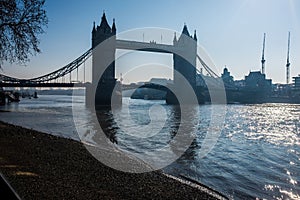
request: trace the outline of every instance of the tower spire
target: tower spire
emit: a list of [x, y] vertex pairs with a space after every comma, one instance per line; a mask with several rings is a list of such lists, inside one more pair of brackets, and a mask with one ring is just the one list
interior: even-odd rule
[[93, 27], [92, 31], [93, 33], [96, 32], [95, 21], [93, 23]]
[[196, 29], [195, 31], [194, 29], [194, 37], [193, 37], [196, 42], [197, 40]]
[[113, 18], [112, 31], [112, 32], [115, 36], [116, 32], [116, 27], [115, 22], [115, 18]]
[[173, 44], [175, 45], [177, 42], [176, 32], [174, 32]]
[[103, 10], [103, 14], [101, 18], [100, 29], [102, 29], [102, 31], [109, 34], [110, 32], [111, 34], [111, 29], [107, 21], [105, 12]]
[[265, 43], [266, 33], [264, 33], [263, 43], [262, 56], [261, 62], [262, 66], [262, 74], [265, 74], [265, 61], [266, 61], [264, 57], [265, 45]]
[[288, 32], [288, 46], [287, 57], [286, 72], [286, 83], [289, 84], [290, 72], [290, 65], [289, 58], [290, 44], [290, 32]]
[[186, 23], [184, 23], [184, 28], [183, 26], [182, 34], [184, 34], [188, 36], [190, 36], [189, 31], [188, 33], [188, 29]]

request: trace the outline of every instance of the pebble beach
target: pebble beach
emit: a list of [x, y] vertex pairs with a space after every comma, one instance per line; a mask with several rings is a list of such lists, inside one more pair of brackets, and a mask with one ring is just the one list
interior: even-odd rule
[[13, 125], [2, 122], [0, 122], [0, 171], [16, 192], [23, 199], [128, 199], [227, 199], [224, 196], [200, 184], [194, 183], [167, 175], [160, 171], [157, 171], [139, 174], [135, 173], [127, 173], [109, 168], [96, 159], [90, 154], [82, 143], [74, 140], [59, 137]]

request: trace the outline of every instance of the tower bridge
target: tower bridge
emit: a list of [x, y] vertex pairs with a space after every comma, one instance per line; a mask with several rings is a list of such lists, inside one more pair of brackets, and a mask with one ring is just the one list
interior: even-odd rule
[[[108, 23], [104, 12], [100, 24], [96, 26], [95, 22], [92, 31], [92, 47], [76, 59], [65, 66], [53, 72], [35, 78], [27, 79], [20, 79], [0, 74], [0, 87], [82, 87], [86, 87], [86, 104], [92, 104], [95, 102], [100, 105], [110, 105], [113, 92], [118, 83], [115, 77], [115, 53], [117, 49], [173, 54], [173, 84], [173, 88], [179, 88], [184, 80], [183, 79], [187, 80], [190, 85], [195, 91], [197, 90], [196, 79], [197, 74], [196, 63], [197, 59], [210, 76], [217, 78], [218, 76], [201, 58], [197, 53], [197, 41], [196, 30], [193, 36], [190, 35], [186, 25], [184, 25], [181, 35], [177, 39], [175, 34], [172, 45], [166, 44], [158, 44], [154, 42], [142, 42], [117, 39], [116, 36], [116, 25], [114, 19], [111, 27]], [[91, 57], [92, 57], [92, 80], [91, 84], [85, 83], [85, 61]], [[84, 66], [84, 82], [78, 80], [78, 68]], [[74, 84], [71, 77], [72, 72], [77, 72], [77, 81], [78, 83]], [[63, 81], [65, 76], [70, 76], [68, 83]], [[95, 94], [94, 96], [90, 94]]]
[[117, 49], [132, 50], [145, 51], [149, 52], [162, 53], [172, 53], [178, 51], [179, 49], [172, 45], [162, 44], [158, 44], [151, 42], [148, 43], [144, 42], [133, 41], [123, 40], [116, 40], [116, 47]]

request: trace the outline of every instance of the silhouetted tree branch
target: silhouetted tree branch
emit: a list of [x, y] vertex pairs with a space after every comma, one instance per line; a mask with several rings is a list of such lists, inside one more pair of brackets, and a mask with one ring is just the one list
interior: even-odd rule
[[47, 26], [48, 22], [46, 12], [43, 8], [45, 0], [0, 0], [0, 68], [5, 60], [11, 63], [15, 62], [23, 64], [29, 61], [29, 56], [34, 55], [37, 53], [40, 53], [38, 35], [44, 33], [43, 27]]

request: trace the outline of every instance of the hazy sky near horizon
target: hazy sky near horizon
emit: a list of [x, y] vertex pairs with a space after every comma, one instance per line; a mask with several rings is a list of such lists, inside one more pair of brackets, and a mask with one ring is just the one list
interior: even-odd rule
[[[202, 46], [210, 56], [216, 67], [219, 75], [226, 64], [229, 70], [236, 80], [244, 78], [249, 72], [261, 69], [261, 58], [263, 33], [267, 33], [265, 54], [267, 78], [273, 78], [273, 83], [285, 82], [288, 31], [291, 32], [290, 66], [291, 77], [300, 74], [300, 1], [294, 0], [189, 0], [185, 1], [173, 0], [154, 0], [150, 1], [132, 0], [125, 1], [119, 0], [110, 1], [96, 0], [83, 1], [75, 0], [46, 0], [45, 8], [49, 19], [49, 23], [45, 33], [40, 37], [42, 53], [32, 57], [30, 62], [25, 66], [5, 64], [2, 71], [8, 75], [21, 78], [30, 78], [45, 74], [64, 66], [79, 56], [91, 47], [91, 32], [94, 21], [99, 24], [104, 9], [108, 20], [111, 25], [113, 17], [116, 19], [117, 33], [137, 28], [156, 27], [168, 29], [181, 32], [185, 22], [191, 34], [197, 29], [198, 44]], [[165, 77], [170, 78], [172, 74], [171, 70], [161, 66], [168, 65], [172, 62], [172, 57], [168, 55], [145, 53], [132, 53], [117, 62], [117, 77], [124, 69], [129, 70], [130, 66], [121, 68], [125, 65], [132, 65], [132, 69], [137, 65], [148, 66], [143, 70], [138, 70], [130, 76], [126, 76], [126, 82], [133, 82], [147, 80], [152, 77]], [[136, 58], [142, 59], [147, 64], [131, 62]], [[161, 42], [166, 43], [171, 40], [162, 34]], [[145, 33], [144, 40], [150, 42], [152, 35]], [[137, 40], [143, 40], [142, 33]], [[151, 66], [151, 58], [156, 65]]]

